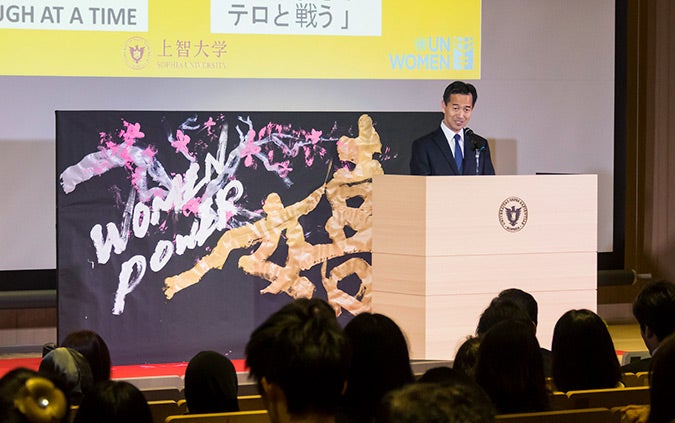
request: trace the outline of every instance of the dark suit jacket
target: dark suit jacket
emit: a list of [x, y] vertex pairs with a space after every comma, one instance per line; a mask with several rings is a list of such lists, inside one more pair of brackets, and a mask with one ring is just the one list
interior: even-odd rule
[[[410, 169], [411, 175], [459, 175], [458, 170], [449, 143], [440, 126], [436, 130], [413, 142]], [[489, 146], [487, 140], [464, 128], [464, 155], [462, 175], [494, 175], [495, 173], [491, 159]], [[476, 146], [484, 147], [476, 150]], [[475, 157], [478, 156], [478, 165]]]

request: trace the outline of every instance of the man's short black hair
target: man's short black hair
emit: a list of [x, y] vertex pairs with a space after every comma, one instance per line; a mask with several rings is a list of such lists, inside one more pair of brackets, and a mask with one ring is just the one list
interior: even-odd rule
[[529, 293], [517, 288], [510, 288], [502, 291], [498, 294], [498, 298], [507, 299], [522, 307], [527, 313], [532, 321], [536, 324], [538, 323], [538, 305], [536, 299]]
[[675, 284], [668, 281], [663, 280], [648, 284], [641, 290], [633, 304], [633, 313], [643, 332], [647, 326], [654, 333], [659, 342], [669, 335], [675, 332]]
[[484, 423], [494, 422], [495, 411], [487, 394], [473, 381], [467, 380], [465, 384], [459, 382], [448, 384], [424, 383], [409, 384], [399, 389], [389, 392], [383, 399], [374, 420], [375, 423], [401, 423], [434, 422], [461, 423], [467, 422]]
[[346, 380], [349, 363], [349, 353], [347, 341], [337, 321], [334, 311], [325, 301], [318, 299], [300, 299], [289, 303], [273, 314], [252, 333], [245, 350], [246, 356], [246, 364], [250, 370], [250, 374], [259, 384], [264, 377], [268, 383], [277, 385], [285, 395], [289, 414], [294, 415], [319, 414], [324, 415], [334, 415]]
[[474, 85], [460, 81], [455, 81], [448, 85], [445, 90], [443, 96], [443, 101], [446, 106], [449, 101], [452, 94], [459, 94], [466, 95], [470, 94], [472, 97], [472, 106], [475, 106], [478, 97], [476, 89]]
[[518, 304], [510, 299], [506, 298], [495, 297], [481, 315], [477, 326], [476, 333], [477, 336], [482, 336], [489, 330], [497, 324], [507, 320], [514, 320], [529, 324], [534, 328], [532, 321], [526, 311]]

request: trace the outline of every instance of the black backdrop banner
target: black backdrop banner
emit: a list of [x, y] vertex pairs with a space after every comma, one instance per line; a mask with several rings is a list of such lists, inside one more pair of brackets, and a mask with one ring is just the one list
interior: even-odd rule
[[380, 173], [407, 174], [411, 142], [440, 125], [441, 113], [380, 112], [368, 114], [339, 112], [58, 111], [57, 116], [57, 203], [58, 331], [60, 340], [72, 331], [86, 328], [98, 332], [108, 342], [115, 365], [185, 361], [202, 349], [218, 350], [234, 359], [243, 357], [244, 347], [252, 330], [274, 311], [293, 298], [318, 297], [328, 300], [343, 324], [357, 313], [370, 309], [371, 178]]

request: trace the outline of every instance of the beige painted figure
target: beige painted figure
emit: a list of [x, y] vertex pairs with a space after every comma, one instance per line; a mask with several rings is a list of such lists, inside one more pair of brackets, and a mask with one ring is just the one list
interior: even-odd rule
[[[175, 293], [196, 283], [211, 269], [221, 269], [233, 249], [246, 248], [259, 244], [252, 254], [241, 257], [238, 264], [246, 273], [260, 277], [271, 283], [260, 292], [275, 294], [283, 292], [294, 298], [311, 298], [315, 289], [315, 284], [300, 273], [322, 263], [322, 283], [327, 293], [328, 301], [339, 315], [343, 308], [354, 315], [370, 309], [371, 267], [364, 259], [351, 258], [327, 272], [327, 260], [349, 254], [371, 251], [371, 183], [373, 175], [384, 174], [380, 163], [371, 156], [381, 151], [381, 142], [369, 115], [362, 115], [358, 120], [359, 134], [357, 138], [340, 137], [337, 146], [340, 161], [354, 163], [354, 169], [341, 168], [334, 172], [331, 180], [311, 193], [305, 199], [286, 207], [277, 193], [268, 194], [263, 207], [265, 217], [251, 224], [229, 230], [222, 235], [213, 251], [202, 259], [191, 269], [165, 280], [164, 292], [167, 299], [171, 299]], [[332, 241], [328, 244], [311, 244], [306, 242], [299, 218], [312, 212], [323, 196], [324, 192], [333, 212], [324, 226]], [[338, 288], [339, 281], [355, 273], [361, 282], [358, 292], [353, 296]], [[268, 260], [278, 247], [279, 241], [285, 235], [288, 254], [284, 267]], [[355, 199], [358, 206], [350, 207], [347, 201]], [[344, 227], [351, 228], [352, 235], [348, 236]]]

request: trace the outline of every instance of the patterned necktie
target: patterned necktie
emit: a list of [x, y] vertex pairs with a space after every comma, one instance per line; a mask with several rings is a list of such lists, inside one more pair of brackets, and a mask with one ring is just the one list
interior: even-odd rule
[[460, 141], [461, 137], [459, 134], [455, 134], [454, 138], [455, 146], [454, 152], [455, 154], [455, 160], [459, 173], [459, 175], [462, 175], [463, 171], [463, 156], [459, 141]]

